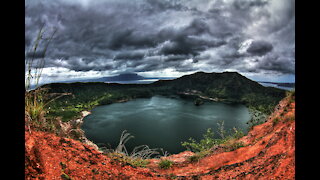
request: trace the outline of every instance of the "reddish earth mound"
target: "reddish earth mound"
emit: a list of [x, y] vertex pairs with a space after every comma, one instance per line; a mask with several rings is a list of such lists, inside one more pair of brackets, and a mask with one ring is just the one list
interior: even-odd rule
[[187, 151], [166, 158], [171, 160], [175, 163], [170, 169], [160, 169], [157, 164], [160, 159], [151, 159], [148, 168], [138, 168], [112, 160], [92, 147], [71, 139], [58, 137], [53, 134], [43, 132], [29, 131], [25, 131], [26, 148], [25, 153], [26, 175], [26, 179], [129, 179], [235, 179], [295, 179], [295, 124], [294, 120], [295, 108], [295, 104], [289, 97], [280, 102], [276, 110], [270, 117], [266, 123], [256, 126], [245, 136], [237, 141], [242, 141], [245, 146], [235, 150], [227, 152], [223, 145], [215, 148], [212, 153], [196, 162], [189, 162], [187, 158], [195, 154]]
[[31, 135], [27, 130], [25, 133], [25, 147], [26, 145], [25, 154], [25, 161], [26, 165], [25, 174], [26, 179], [105, 179], [164, 179], [156, 177], [148, 168], [136, 168], [116, 161], [112, 161], [107, 157], [92, 147], [71, 139], [65, 138], [61, 138], [50, 133], [32, 131]]

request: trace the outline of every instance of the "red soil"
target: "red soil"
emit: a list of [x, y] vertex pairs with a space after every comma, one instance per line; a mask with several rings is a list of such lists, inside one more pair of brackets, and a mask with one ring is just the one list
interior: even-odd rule
[[50, 133], [38, 132], [33, 131], [31, 135], [27, 130], [25, 133], [25, 147], [26, 145], [25, 154], [25, 161], [26, 165], [25, 174], [26, 179], [65, 179], [61, 177], [67, 175], [73, 179], [164, 179], [156, 177], [148, 168], [135, 168], [115, 161], [111, 161], [111, 159], [94, 149], [94, 148], [71, 139], [65, 138], [61, 138]]
[[27, 130], [25, 133], [26, 157], [25, 161], [26, 165], [25, 174], [26, 179], [61, 179], [64, 174], [68, 175], [72, 179], [169, 179], [173, 177], [177, 179], [295, 179], [295, 123], [293, 119], [295, 112], [295, 103], [285, 99], [281, 101], [276, 110], [266, 123], [254, 127], [247, 135], [236, 141], [242, 141], [245, 146], [233, 151], [227, 152], [223, 148], [218, 148], [212, 153], [196, 162], [191, 163], [186, 159], [195, 153], [187, 151], [167, 157], [175, 163], [170, 169], [159, 169], [157, 163], [160, 159], [151, 159], [148, 168], [137, 168], [112, 160], [96, 150], [94, 148], [71, 139], [59, 137], [49, 133], [32, 131], [31, 134]]

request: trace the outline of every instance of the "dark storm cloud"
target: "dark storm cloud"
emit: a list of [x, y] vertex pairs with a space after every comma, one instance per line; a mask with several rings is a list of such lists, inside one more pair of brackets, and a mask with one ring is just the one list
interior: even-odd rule
[[271, 51], [272, 51], [273, 47], [271, 43], [264, 41], [253, 41], [250, 45], [248, 49], [247, 50], [250, 54], [257, 55], [261, 56], [266, 54]]
[[113, 50], [116, 50], [128, 47], [130, 48], [131, 47], [136, 49], [141, 48], [153, 47], [157, 45], [158, 41], [156, 38], [157, 37], [153, 34], [145, 34], [141, 32], [136, 32], [135, 30], [125, 29], [127, 30], [123, 30], [113, 34], [115, 35], [113, 36], [112, 36], [107, 45], [107, 47]]
[[293, 61], [292, 60], [293, 57], [289, 55], [289, 56], [278, 54], [276, 55], [265, 56], [258, 65], [259, 70], [260, 69], [273, 71], [286, 73], [293, 74], [295, 73], [295, 62]]
[[164, 69], [164, 68], [161, 64], [155, 63], [154, 62], [152, 63], [145, 64], [145, 65], [141, 67], [137, 67], [137, 72], [146, 72], [154, 70], [157, 70]]
[[45, 52], [43, 51], [37, 51], [35, 52], [27, 52], [26, 54], [26, 58], [38, 59], [46, 57], [45, 56]]
[[[202, 20], [197, 18], [192, 21], [188, 26], [181, 28], [177, 30], [169, 29], [164, 29], [159, 32], [159, 37], [166, 41], [160, 49], [159, 53], [165, 55], [189, 55], [196, 56], [200, 54], [200, 52], [206, 50], [207, 48], [218, 47], [226, 43], [221, 39], [214, 39], [211, 37], [212, 33], [208, 24]], [[207, 38], [200, 37], [203, 35], [207, 35]]]
[[174, 10], [188, 10], [188, 7], [183, 6], [179, 1], [175, 0], [168, 1], [166, 0], [146, 0], [146, 4], [143, 6], [144, 10], [149, 11], [151, 13], [155, 11], [159, 11]]
[[268, 2], [267, 0], [255, 0], [251, 1], [234, 1], [233, 6], [237, 9], [242, 10], [246, 10], [253, 7], [265, 6]]
[[116, 55], [115, 55], [114, 59], [117, 60], [139, 60], [143, 59], [144, 55], [145, 57], [145, 52], [140, 52], [142, 51], [137, 52], [133, 52], [129, 51], [127, 52], [121, 52]]
[[[54, 28], [59, 29], [46, 54], [47, 60], [46, 67], [63, 67], [76, 71], [103, 71], [114, 70], [121, 71], [129, 68], [137, 72], [144, 72], [160, 70], [172, 67], [181, 72], [201, 70], [202, 66], [193, 66], [200, 63], [204, 68], [206, 64], [222, 68], [236, 68], [240, 71], [276, 71], [282, 73], [294, 73], [294, 56], [288, 54], [294, 50], [294, 4], [294, 0], [285, 0], [281, 1], [273, 0], [231, 0], [227, 1], [217, 0], [198, 1], [194, 0], [111, 0], [89, 1], [61, 0], [51, 1], [29, 0], [26, 3], [26, 19], [25, 43], [26, 49], [30, 48], [42, 24], [46, 25], [46, 36], [50, 35]], [[242, 43], [249, 40], [253, 42], [241, 52]], [[248, 59], [256, 59], [250, 67], [245, 65]], [[37, 52], [35, 57], [42, 58], [42, 52]], [[192, 63], [185, 62], [191, 59]], [[30, 57], [30, 52], [25, 55]]]
[[179, 61], [189, 59], [193, 57], [189, 55], [169, 55], [165, 57], [164, 60], [167, 61]]
[[174, 54], [175, 55], [188, 55], [190, 54], [194, 56], [199, 55], [201, 51], [203, 51], [211, 47], [217, 47], [222, 45], [226, 43], [222, 41], [217, 41], [202, 39], [186, 36], [178, 36], [167, 43], [161, 48], [160, 53], [166, 55]]

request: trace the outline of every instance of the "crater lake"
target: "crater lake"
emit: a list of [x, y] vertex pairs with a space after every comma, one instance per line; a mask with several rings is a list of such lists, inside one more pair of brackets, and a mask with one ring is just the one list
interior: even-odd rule
[[91, 114], [85, 117], [82, 127], [87, 138], [97, 144], [104, 144], [114, 149], [117, 147], [122, 131], [126, 130], [135, 137], [129, 140], [125, 145], [130, 153], [135, 146], [143, 145], [147, 145], [151, 148], [160, 148], [172, 154], [181, 152], [187, 150], [180, 143], [186, 141], [191, 137], [197, 140], [201, 139], [208, 128], [212, 128], [217, 138], [219, 137], [217, 132], [218, 126], [217, 122], [224, 121], [224, 128], [227, 132], [231, 132], [233, 127], [239, 128], [245, 132], [247, 132], [248, 125], [246, 124], [250, 119], [250, 115], [248, 110], [243, 104], [228, 104], [220, 102], [205, 101], [204, 105], [195, 106], [193, 100], [187, 99], [183, 99], [178, 97], [172, 98], [161, 96], [154, 96], [151, 98], [141, 98], [121, 103], [117, 103], [95, 107], [91, 112]]

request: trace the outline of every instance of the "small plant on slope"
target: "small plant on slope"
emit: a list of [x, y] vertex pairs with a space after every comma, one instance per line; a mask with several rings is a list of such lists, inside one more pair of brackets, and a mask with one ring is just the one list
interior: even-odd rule
[[204, 151], [209, 149], [215, 145], [218, 145], [224, 142], [224, 140], [222, 139], [215, 139], [214, 136], [214, 132], [212, 132], [211, 128], [208, 128], [206, 132], [203, 136], [205, 138], [201, 139], [198, 143], [195, 139], [192, 138], [189, 138], [189, 142], [182, 142], [182, 146], [186, 147], [189, 150], [195, 152], [199, 152]]
[[198, 161], [203, 158], [210, 154], [211, 151], [209, 150], [204, 150], [206, 151], [197, 152], [193, 155], [189, 157], [188, 156], [188, 160], [191, 162], [195, 162]]
[[167, 159], [162, 159], [158, 164], [159, 168], [164, 169], [169, 169], [173, 164], [173, 162]]
[[107, 147], [102, 148], [105, 153], [112, 158], [112, 159], [131, 164], [133, 166], [145, 167], [149, 162], [148, 159], [152, 157], [151, 156], [159, 154], [159, 152], [155, 149], [150, 149], [147, 145], [143, 145], [137, 146], [133, 149], [131, 153], [129, 154], [125, 146], [125, 144], [131, 139], [135, 137], [131, 135], [131, 134], [126, 131], [128, 130], [124, 130], [121, 134], [119, 143], [116, 149], [111, 149], [105, 148]]
[[218, 123], [217, 121], [218, 129], [218, 133], [223, 140], [225, 137], [226, 131], [224, 129], [224, 121], [219, 121]]
[[[55, 33], [56, 29], [52, 34], [47, 40], [47, 42], [44, 42], [44, 36], [43, 38], [44, 30], [44, 23], [39, 31], [39, 32], [30, 52], [27, 52], [25, 60], [26, 66], [25, 90], [25, 113], [29, 118], [28, 127], [31, 123], [39, 125], [43, 125], [44, 117], [45, 113], [44, 108], [46, 104], [43, 97], [46, 90], [41, 90], [43, 89], [38, 88], [39, 82], [45, 62], [45, 54], [47, 50], [49, 44]], [[39, 52], [40, 45], [44, 45], [43, 51], [42, 49], [41, 54], [41, 58], [35, 58]], [[33, 83], [36, 89], [32, 91], [28, 91]], [[29, 129], [30, 131], [30, 126]]]
[[[191, 157], [190, 161], [195, 161], [205, 156], [210, 153], [210, 149], [214, 146], [224, 144], [228, 142], [230, 142], [233, 147], [234, 144], [234, 147], [238, 147], [238, 145], [232, 143], [245, 135], [244, 134], [240, 129], [234, 128], [233, 129], [234, 132], [229, 135], [226, 136], [226, 132], [224, 129], [224, 124], [225, 123], [221, 122], [217, 124], [219, 125], [218, 132], [220, 134], [221, 138], [214, 138], [214, 134], [211, 129], [212, 128], [208, 128], [206, 133], [203, 135], [203, 139], [202, 139], [198, 142], [192, 138], [189, 138], [189, 142], [182, 142], [182, 146], [188, 148], [186, 149], [197, 153], [192, 157]], [[241, 146], [239, 143], [239, 147]]]
[[[54, 125], [52, 121], [46, 121], [45, 115], [46, 113], [45, 109], [47, 105], [58, 98], [63, 97], [61, 96], [69, 95], [69, 93], [62, 93], [50, 99], [44, 99], [47, 94], [47, 89], [39, 87], [39, 83], [45, 63], [45, 58], [48, 47], [58, 29], [54, 29], [52, 33], [47, 37], [44, 36], [45, 31], [44, 28], [45, 24], [43, 24], [40, 29], [36, 38], [30, 50], [26, 52], [25, 57], [25, 114], [27, 118], [26, 124], [31, 134], [31, 126], [44, 130], [54, 129]], [[34, 90], [31, 90], [31, 86], [34, 86]]]

